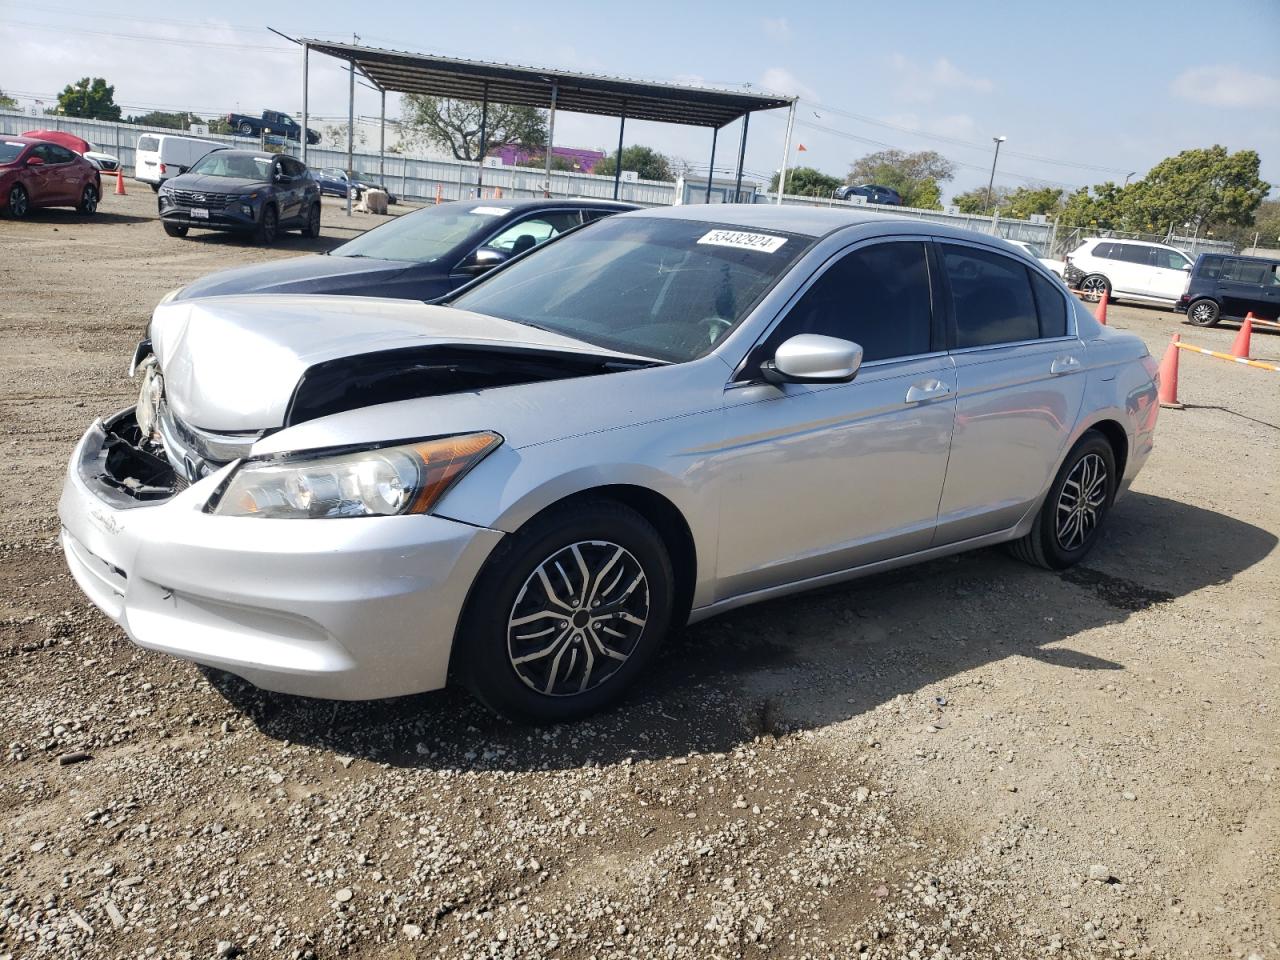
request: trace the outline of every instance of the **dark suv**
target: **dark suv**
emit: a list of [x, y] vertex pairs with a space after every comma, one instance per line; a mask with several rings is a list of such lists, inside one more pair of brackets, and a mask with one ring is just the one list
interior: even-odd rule
[[1264, 258], [1217, 254], [1201, 254], [1193, 266], [1186, 291], [1175, 304], [1175, 311], [1186, 313], [1191, 323], [1203, 326], [1215, 326], [1221, 319], [1242, 320], [1251, 312], [1255, 319], [1280, 320], [1280, 260]]
[[868, 204], [902, 205], [902, 200], [900, 194], [892, 188], [874, 184], [864, 184], [860, 185], [848, 185], [838, 188], [834, 193], [835, 199], [850, 200], [856, 197], [863, 197]]
[[281, 229], [300, 229], [305, 236], [316, 238], [320, 235], [321, 213], [320, 189], [308, 169], [291, 156], [248, 150], [217, 149], [200, 158], [187, 172], [165, 181], [158, 189], [159, 212], [166, 234], [177, 237], [185, 236], [191, 227], [251, 233], [264, 245], [273, 242]]

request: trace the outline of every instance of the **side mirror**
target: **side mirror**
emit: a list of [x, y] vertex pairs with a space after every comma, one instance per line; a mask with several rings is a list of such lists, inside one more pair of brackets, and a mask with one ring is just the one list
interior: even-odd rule
[[476, 276], [488, 271], [509, 259], [508, 255], [503, 252], [488, 248], [480, 248], [462, 260], [458, 267], [459, 271]]
[[1179, 269], [1186, 272], [1190, 272], [1192, 268], [1191, 264], [1184, 263]]
[[863, 350], [858, 344], [842, 339], [814, 334], [800, 334], [785, 341], [778, 347], [774, 357], [761, 364], [761, 375], [770, 383], [778, 384], [790, 382], [807, 383], [835, 383], [848, 382], [854, 378], [862, 362]]
[[30, 156], [26, 162], [26, 166], [37, 166], [44, 165], [44, 160], [38, 156]]

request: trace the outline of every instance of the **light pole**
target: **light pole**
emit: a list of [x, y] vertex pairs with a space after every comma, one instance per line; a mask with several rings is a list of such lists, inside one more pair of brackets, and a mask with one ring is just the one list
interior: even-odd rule
[[990, 210], [992, 206], [992, 194], [994, 179], [1000, 144], [1006, 141], [1007, 137], [1003, 136], [997, 136], [992, 138], [995, 145], [995, 150], [986, 199], [986, 206]]
[[1127, 186], [1128, 183], [1131, 177], [1135, 175], [1136, 171], [1134, 171], [1126, 174], [1124, 181], [1123, 186]]

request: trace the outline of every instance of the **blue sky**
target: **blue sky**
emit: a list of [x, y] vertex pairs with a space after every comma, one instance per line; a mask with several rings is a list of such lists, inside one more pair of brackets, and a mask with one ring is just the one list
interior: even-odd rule
[[[620, 75], [799, 94], [797, 141], [808, 149], [791, 159], [842, 176], [854, 158], [883, 146], [937, 150], [961, 165], [947, 194], [985, 183], [991, 164], [991, 136], [1005, 135], [996, 182], [1080, 185], [1142, 173], [1162, 158], [1185, 148], [1217, 144], [1260, 151], [1263, 177], [1280, 186], [1280, 0], [1218, 0], [1206, 2], [1052, 2], [681, 3], [529, 2], [351, 4], [327, 1], [273, 6], [247, 0], [168, 6], [154, 17], [129, 4], [118, 14], [77, 0], [0, 0], [0, 87], [23, 96], [50, 95], [82, 74], [105, 75], [128, 110], [183, 107], [208, 113], [300, 108], [300, 55], [264, 29], [268, 23], [290, 34], [340, 39], [356, 30], [371, 45]], [[709, 131], [632, 122], [626, 142], [642, 142], [703, 165], [708, 160]], [[747, 168], [765, 177], [781, 163], [784, 112], [754, 116], [747, 152]], [[336, 118], [346, 113], [346, 80], [339, 63], [314, 57], [311, 90], [312, 113]], [[611, 148], [616, 141], [615, 121], [562, 114], [557, 122], [557, 144]], [[717, 167], [730, 163], [738, 137], [733, 127], [721, 133]], [[377, 116], [377, 94], [358, 87], [356, 113]], [[388, 115], [399, 116], [398, 104], [389, 96]]]

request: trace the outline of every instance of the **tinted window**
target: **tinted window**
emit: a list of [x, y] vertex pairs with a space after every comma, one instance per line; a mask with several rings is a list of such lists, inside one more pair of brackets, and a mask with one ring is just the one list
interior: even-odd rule
[[818, 278], [753, 356], [749, 368], [772, 357], [782, 342], [797, 334], [818, 334], [852, 341], [862, 345], [864, 362], [929, 353], [931, 346], [931, 292], [925, 244], [912, 241], [879, 244], [847, 254]]
[[1039, 317], [1041, 337], [1061, 337], [1067, 334], [1067, 306], [1063, 294], [1055, 283], [1033, 270], [1029, 272]]
[[1150, 265], [1149, 248], [1130, 244], [1118, 244], [1118, 252], [1111, 258], [1120, 260], [1124, 262], [1145, 265]]
[[1222, 273], [1222, 279], [1249, 284], [1259, 285], [1269, 281], [1269, 271], [1267, 263], [1244, 260], [1227, 260]]
[[1219, 277], [1222, 270], [1224, 258], [1220, 256], [1206, 256], [1202, 258], [1199, 266], [1198, 275], [1202, 277], [1214, 279]]
[[1115, 248], [1119, 245], [1108, 242], [1100, 242], [1093, 247], [1092, 255], [1099, 258], [1108, 259], [1115, 259]]
[[[708, 352], [743, 319], [759, 299], [811, 244], [811, 238], [784, 233], [665, 218], [610, 217], [585, 230], [577, 231], [493, 273], [452, 301], [453, 306], [528, 324], [611, 349], [674, 362], [688, 361]], [[442, 210], [461, 205], [455, 203], [427, 209]]]
[[1026, 267], [1014, 259], [992, 252], [947, 244], [942, 244], [945, 270], [950, 281], [957, 331], [957, 347], [963, 348], [1036, 339], [1039, 335], [1039, 322]]
[[139, 151], [146, 151], [153, 152], [159, 150], [159, 142], [157, 138], [153, 136], [143, 136], [138, 139], [136, 149]]
[[1149, 247], [1148, 253], [1150, 265], [1158, 268], [1180, 270], [1190, 263], [1189, 259], [1179, 251], [1157, 247]]
[[280, 162], [286, 174], [292, 178], [296, 178], [304, 175], [306, 168], [296, 159], [289, 157], [282, 157]]

